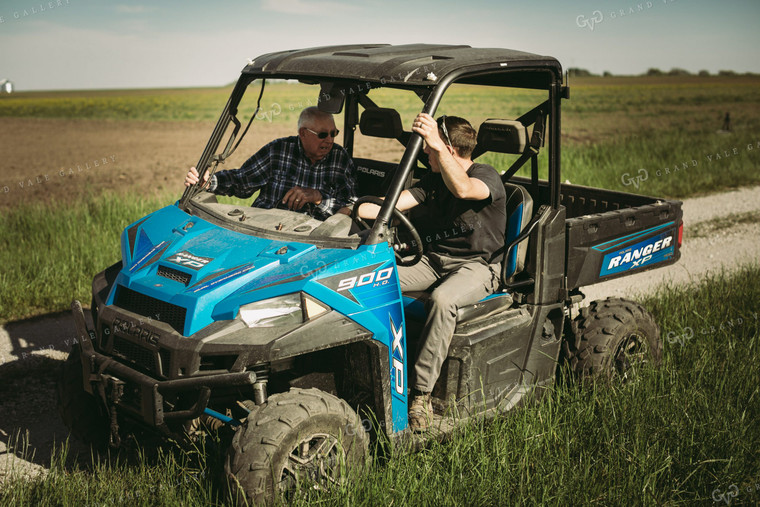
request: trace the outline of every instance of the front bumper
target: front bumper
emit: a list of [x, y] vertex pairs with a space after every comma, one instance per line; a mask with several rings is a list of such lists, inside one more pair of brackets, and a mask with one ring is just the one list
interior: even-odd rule
[[[207, 407], [212, 388], [223, 387], [252, 386], [256, 381], [256, 374], [251, 371], [202, 375], [170, 380], [157, 380], [96, 351], [93, 345], [95, 333], [87, 328], [81, 303], [75, 300], [72, 304], [72, 311], [81, 348], [83, 383], [84, 390], [100, 399], [114, 422], [117, 410], [149, 426], [164, 429], [167, 421], [180, 421], [193, 419], [200, 416]], [[178, 408], [167, 402], [167, 398], [173, 398], [178, 392], [193, 393], [192, 403], [184, 403], [185, 408]]]

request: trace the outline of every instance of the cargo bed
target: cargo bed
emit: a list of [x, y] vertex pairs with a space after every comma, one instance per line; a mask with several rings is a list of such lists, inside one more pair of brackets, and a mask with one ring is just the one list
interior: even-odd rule
[[[570, 184], [560, 184], [560, 204], [566, 208], [566, 289], [571, 290], [622, 276], [671, 264], [679, 260], [682, 231], [682, 213], [680, 201], [659, 199], [647, 196]], [[514, 177], [511, 181], [522, 185], [532, 193], [535, 201], [537, 191], [540, 202], [548, 202], [548, 182], [540, 181], [537, 190], [527, 178]]]

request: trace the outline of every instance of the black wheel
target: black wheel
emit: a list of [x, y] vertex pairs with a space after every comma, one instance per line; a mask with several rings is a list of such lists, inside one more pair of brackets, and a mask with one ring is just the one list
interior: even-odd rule
[[[397, 265], [404, 266], [409, 266], [417, 264], [421, 259], [424, 252], [422, 241], [416, 229], [408, 218], [398, 209], [393, 208], [393, 218], [398, 221], [401, 226], [408, 231], [412, 238], [412, 246], [411, 244], [412, 255], [408, 257], [402, 257], [401, 251], [409, 248], [409, 245], [401, 244], [397, 241], [394, 241], [393, 247], [396, 254]], [[358, 224], [360, 228], [365, 229], [369, 228], [366, 222], [358, 216], [358, 210], [360, 205], [368, 202], [382, 206], [383, 200], [375, 196], [365, 196], [360, 198], [355, 202], [351, 213], [351, 217], [354, 222]], [[398, 239], [398, 233], [394, 237]]]
[[83, 389], [83, 376], [81, 360], [81, 348], [75, 344], [62, 367], [61, 374], [57, 386], [57, 408], [63, 421], [75, 438], [96, 448], [101, 449], [107, 447], [110, 429], [109, 422], [102, 410], [99, 401]]
[[603, 301], [594, 301], [589, 306], [582, 309], [580, 314], [572, 323], [572, 335], [563, 343], [563, 354], [565, 359], [576, 374], [586, 377], [602, 377], [627, 379], [635, 376], [637, 368], [645, 364], [657, 366], [661, 363], [663, 348], [659, 328], [651, 314], [642, 306], [634, 302], [617, 298], [609, 298]]
[[295, 495], [300, 484], [306, 479], [310, 486], [328, 488], [343, 481], [350, 470], [361, 468], [367, 458], [368, 440], [358, 416], [343, 400], [317, 389], [294, 389], [286, 393], [272, 395], [261, 409], [251, 414], [234, 436], [228, 452], [225, 468], [232, 496], [242, 503], [242, 498], [255, 504], [270, 500], [277, 494], [282, 494], [286, 499]]

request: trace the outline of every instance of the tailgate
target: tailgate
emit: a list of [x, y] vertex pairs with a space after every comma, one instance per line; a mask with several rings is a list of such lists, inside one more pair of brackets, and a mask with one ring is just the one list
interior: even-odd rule
[[682, 217], [681, 202], [661, 200], [649, 204], [571, 218], [566, 221], [567, 261], [567, 289], [574, 289], [677, 262], [680, 256], [680, 241], [682, 229]]

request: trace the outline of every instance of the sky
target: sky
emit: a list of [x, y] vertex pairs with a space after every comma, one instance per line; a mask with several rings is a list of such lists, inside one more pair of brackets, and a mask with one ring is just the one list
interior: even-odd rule
[[0, 0], [0, 79], [10, 79], [17, 90], [92, 89], [218, 86], [234, 82], [248, 59], [268, 52], [337, 44], [374, 43], [418, 43], [465, 44], [475, 47], [500, 47], [553, 56], [566, 68], [579, 67], [596, 73], [641, 74], [652, 68], [667, 70], [676, 67], [694, 72], [728, 70], [760, 73], [760, 0], [581, 0], [577, 1], [555, 0], [438, 0], [434, 1], [388, 0], [248, 0], [127, 2], [123, 0]]

